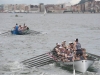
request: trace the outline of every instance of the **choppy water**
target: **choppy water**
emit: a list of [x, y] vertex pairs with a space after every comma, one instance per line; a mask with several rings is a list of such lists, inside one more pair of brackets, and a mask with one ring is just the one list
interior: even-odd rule
[[[81, 46], [86, 48], [88, 52], [98, 55], [100, 55], [100, 21], [99, 23], [100, 18], [100, 14], [48, 14], [45, 16], [44, 16], [41, 14], [19, 14], [18, 13], [19, 17], [15, 17], [15, 14], [10, 14], [0, 13], [0, 34], [4, 32], [6, 32], [12, 29], [12, 27], [14, 27], [16, 23], [23, 25], [25, 23], [32, 30], [36, 30], [34, 31], [40, 32], [40, 34], [24, 35], [13, 35], [9, 34], [5, 35], [6, 34], [0, 35], [0, 75], [66, 75], [64, 74], [72, 75], [72, 72], [66, 70], [56, 66], [53, 64], [47, 65], [40, 68], [35, 68], [29, 69], [25, 68], [22, 64], [18, 63], [21, 62], [21, 61], [32, 57], [49, 51], [56, 45], [54, 44], [58, 42], [60, 43], [64, 40], [68, 41], [67, 43], [67, 45], [69, 41], [74, 41], [75, 38], [79, 38], [79, 42], [83, 45]], [[100, 75], [100, 62], [98, 61], [96, 62], [95, 62], [93, 66], [95, 71], [97, 72], [93, 72], [87, 71], [84, 75]], [[82, 75], [81, 73], [76, 73], [76, 75]]]

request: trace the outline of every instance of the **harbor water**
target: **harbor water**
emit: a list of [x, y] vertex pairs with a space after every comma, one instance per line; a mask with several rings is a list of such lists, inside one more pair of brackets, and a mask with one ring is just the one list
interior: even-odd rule
[[[68, 43], [68, 42], [72, 41], [73, 42], [77, 37], [82, 46], [82, 48], [86, 48], [87, 52], [97, 55], [100, 55], [100, 14], [75, 14], [77, 13], [71, 14], [72, 13], [64, 14], [48, 14], [42, 15], [44, 14], [23, 13], [17, 13], [18, 17], [15, 17], [16, 14], [8, 13], [0, 13], [0, 75], [73, 75], [73, 72], [66, 69], [58, 66], [54, 63], [37, 68], [34, 67], [29, 69], [27, 68], [22, 64], [20, 62], [24, 60], [50, 51], [53, 49], [57, 42], [60, 43], [62, 43], [62, 41], [66, 40], [67, 45]], [[22, 35], [13, 35], [8, 31], [12, 30], [16, 23], [20, 24], [18, 25], [23, 25], [24, 23], [31, 29], [29, 30], [34, 30], [40, 33], [37, 34], [33, 33], [34, 34]], [[77, 72], [76, 71], [76, 75], [100, 75], [100, 61], [95, 61], [95, 62], [91, 67], [93, 68], [84, 73], [84, 74]], [[1, 34], [5, 32], [8, 32], [4, 34]], [[81, 66], [83, 65], [78, 65]]]

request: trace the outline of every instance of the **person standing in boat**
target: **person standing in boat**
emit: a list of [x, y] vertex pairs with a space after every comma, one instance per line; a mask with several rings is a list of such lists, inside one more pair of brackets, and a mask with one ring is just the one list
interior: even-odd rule
[[16, 26], [14, 28], [13, 34], [18, 34], [18, 29], [19, 27], [17, 23], [16, 22]]
[[74, 43], [74, 45], [76, 52], [77, 57], [78, 55], [82, 56], [83, 54], [81, 47], [81, 45], [78, 41], [78, 38], [77, 38]]

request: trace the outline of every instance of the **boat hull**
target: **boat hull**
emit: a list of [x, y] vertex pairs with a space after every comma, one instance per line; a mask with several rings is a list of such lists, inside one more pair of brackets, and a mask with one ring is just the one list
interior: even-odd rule
[[86, 72], [87, 70], [94, 62], [93, 60], [79, 60], [81, 61], [76, 61], [74, 64], [75, 69], [80, 72]]
[[17, 32], [17, 34], [15, 30], [14, 30], [10, 32], [12, 33], [10, 34], [22, 35], [29, 34], [29, 30], [26, 30], [22, 32]]
[[66, 67], [70, 65], [71, 66], [73, 67], [74, 64], [74, 68], [76, 71], [83, 72], [83, 73], [87, 71], [87, 69], [95, 62], [92, 60], [78, 60], [80, 61], [68, 62], [61, 62], [63, 61], [56, 62], [63, 66], [67, 66]]

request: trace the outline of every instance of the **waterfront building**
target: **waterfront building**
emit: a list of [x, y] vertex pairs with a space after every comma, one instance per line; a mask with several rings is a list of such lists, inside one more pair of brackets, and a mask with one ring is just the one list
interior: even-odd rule
[[89, 2], [87, 2], [89, 1], [85, 2], [85, 12], [88, 12], [89, 10]]
[[30, 7], [31, 6], [27, 5], [25, 7], [25, 12], [28, 13], [29, 13]]
[[3, 8], [3, 12], [7, 13], [8, 11], [8, 4], [4, 4]]
[[14, 11], [14, 5], [10, 4], [8, 4], [8, 12], [10, 12], [10, 13]]
[[72, 8], [72, 12], [78, 12], [77, 5], [72, 5], [71, 8]]
[[96, 5], [95, 5], [97, 9], [97, 12], [100, 12], [100, 1], [96, 1]]
[[81, 12], [81, 5], [79, 4], [75, 4], [77, 5], [72, 6], [72, 11], [75, 12], [79, 12], [77, 13]]
[[53, 12], [58, 13], [63, 13], [65, 9], [64, 6], [64, 4], [57, 4], [54, 6], [54, 10], [56, 11]]
[[95, 12], [93, 13], [98, 12], [100, 12], [100, 1], [92, 0], [81, 0], [78, 4], [74, 5], [70, 5], [72, 4], [70, 2], [66, 3], [57, 4], [53, 5], [55, 4], [49, 4], [45, 5], [42, 3], [41, 3], [38, 5], [33, 5], [19, 4], [13, 4], [15, 5], [11, 4], [4, 4], [0, 5], [0, 12], [11, 12], [9, 13], [14, 12], [18, 13], [22, 12], [20, 13], [25, 12], [44, 12], [45, 10], [50, 13], [51, 12], [61, 13], [66, 12], [92, 12], [90, 13]]
[[0, 7], [0, 12], [3, 12], [3, 6], [5, 5], [1, 4]]
[[54, 4], [47, 4], [46, 6], [45, 4], [45, 8], [48, 13], [50, 13], [54, 12]]
[[19, 9], [21, 13], [24, 13], [25, 11], [25, 6], [27, 5], [23, 4], [19, 4]]
[[72, 6], [70, 2], [66, 3], [64, 3], [64, 7], [65, 11], [70, 12], [72, 12]]
[[39, 12], [39, 6], [37, 5], [30, 5], [30, 11], [28, 12]]
[[15, 4], [14, 7], [14, 11], [15, 13], [19, 13], [20, 11], [20, 6], [17, 4]]
[[44, 3], [40, 3], [39, 6], [40, 12], [44, 12], [45, 8], [45, 7]]
[[81, 4], [81, 10], [84, 14], [85, 10], [85, 4], [83, 4], [85, 3]]

